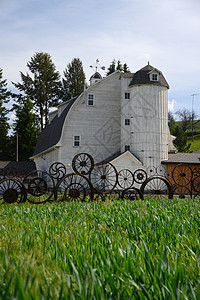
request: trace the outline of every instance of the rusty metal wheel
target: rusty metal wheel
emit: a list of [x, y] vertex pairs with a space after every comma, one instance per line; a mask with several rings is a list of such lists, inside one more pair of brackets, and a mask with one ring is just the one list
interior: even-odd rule
[[92, 184], [89, 179], [85, 176], [81, 174], [73, 173], [69, 174], [68, 174], [63, 178], [61, 180], [57, 185], [56, 190], [56, 199], [59, 201], [78, 201], [76, 202], [92, 201], [94, 197], [94, 190]]
[[150, 177], [143, 183], [140, 190], [141, 192], [144, 196], [148, 196], [148, 198], [155, 198], [159, 199], [163, 198], [168, 199], [166, 198], [172, 199], [172, 195], [171, 186], [168, 180], [162, 177]]
[[104, 193], [102, 194], [108, 193], [114, 189], [116, 187], [118, 179], [118, 176], [116, 168], [110, 163], [104, 163], [106, 164], [101, 164], [95, 165], [91, 173], [90, 174], [90, 179], [96, 192], [99, 193]]
[[131, 187], [133, 188], [129, 188], [123, 191], [121, 197], [122, 200], [126, 200], [124, 199], [131, 200], [137, 200], [142, 199], [143, 201], [143, 195], [140, 190], [140, 189], [135, 188]]
[[127, 169], [123, 169], [118, 172], [118, 184], [122, 189], [126, 189], [129, 188], [133, 185], [134, 181], [133, 173], [129, 170]]
[[180, 186], [174, 185], [172, 188], [173, 197], [177, 197], [181, 199], [184, 199], [188, 197], [192, 198], [192, 190], [187, 186]]
[[17, 172], [16, 175], [17, 180], [21, 181], [22, 183], [24, 179], [27, 175], [27, 174], [24, 170], [21, 170]]
[[52, 197], [54, 193], [54, 182], [52, 177], [46, 172], [40, 170], [36, 170], [31, 172], [25, 177], [25, 178], [23, 182], [27, 190], [27, 200], [32, 203], [35, 204], [39, 204], [44, 203], [51, 200]]
[[89, 175], [94, 167], [94, 160], [92, 156], [87, 153], [80, 153], [76, 155], [75, 156], [72, 161], [72, 167], [74, 171], [74, 172], [79, 173], [85, 175]]
[[53, 178], [54, 179], [57, 181], [61, 180], [66, 174], [66, 166], [65, 168], [64, 164], [57, 162], [56, 162], [52, 164], [49, 169], [49, 173]]
[[23, 184], [15, 179], [9, 179], [5, 178], [0, 181], [0, 203], [9, 203], [9, 204], [17, 202], [18, 203], [27, 201], [26, 200], [27, 195], [26, 190]]
[[193, 190], [199, 194], [200, 194], [200, 176], [195, 177], [192, 181], [192, 186]]
[[180, 164], [176, 166], [175, 166], [172, 172], [172, 177], [176, 185], [177, 184], [179, 186], [184, 186], [188, 185], [191, 181], [193, 176], [191, 168], [188, 165]]
[[139, 184], [142, 184], [147, 178], [147, 174], [143, 169], [139, 169], [135, 171], [133, 175], [134, 177], [135, 182]]
[[196, 177], [200, 176], [200, 168], [199, 167], [195, 167], [192, 171], [193, 171], [193, 176]]

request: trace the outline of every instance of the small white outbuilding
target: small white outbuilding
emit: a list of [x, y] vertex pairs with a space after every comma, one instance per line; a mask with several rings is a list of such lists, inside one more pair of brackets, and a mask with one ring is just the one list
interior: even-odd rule
[[168, 127], [168, 92], [169, 86], [161, 71], [148, 64], [144, 67], [135, 73], [125, 73], [117, 71], [104, 78], [97, 72], [90, 79], [91, 85], [79, 96], [61, 104], [56, 110], [50, 114], [50, 122], [45, 128], [40, 135], [32, 158], [36, 162], [37, 169], [48, 170], [51, 164], [55, 162], [60, 162], [67, 166], [69, 172], [72, 171], [71, 166], [72, 158], [78, 153], [88, 153], [93, 156], [95, 162], [108, 161], [112, 162], [118, 170], [127, 168], [133, 171], [139, 168], [146, 169], [150, 167], [157, 167], [161, 166], [161, 162], [168, 159], [168, 153], [175, 151], [170, 135]]

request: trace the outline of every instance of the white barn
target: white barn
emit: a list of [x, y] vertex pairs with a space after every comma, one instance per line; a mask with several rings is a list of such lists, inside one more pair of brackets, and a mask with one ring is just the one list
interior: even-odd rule
[[169, 86], [161, 71], [148, 64], [146, 66], [135, 73], [124, 73], [117, 71], [104, 78], [97, 72], [90, 78], [90, 86], [81, 95], [62, 104], [55, 111], [50, 114], [50, 121], [40, 135], [32, 158], [36, 162], [37, 169], [48, 170], [51, 164], [55, 162], [60, 162], [67, 166], [70, 173], [72, 171], [71, 166], [72, 158], [78, 153], [86, 152], [93, 156], [95, 163], [103, 161], [108, 161], [114, 164], [118, 171], [127, 168], [133, 171], [139, 168], [147, 169], [149, 167], [159, 167], [163, 161], [168, 159], [168, 153], [175, 151], [170, 135], [168, 127], [168, 92]]

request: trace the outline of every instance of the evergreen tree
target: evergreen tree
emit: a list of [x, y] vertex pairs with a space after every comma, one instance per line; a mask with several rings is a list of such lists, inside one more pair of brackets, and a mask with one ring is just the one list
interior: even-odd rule
[[27, 161], [33, 154], [38, 137], [40, 129], [39, 126], [38, 118], [34, 112], [33, 111], [33, 105], [29, 98], [25, 98], [21, 101], [20, 105], [18, 104], [13, 105], [13, 109], [15, 110], [16, 116], [15, 123], [14, 121], [13, 128], [14, 134], [17, 135], [18, 133], [18, 150], [19, 160], [22, 161]]
[[65, 101], [77, 96], [81, 94], [84, 90], [85, 78], [85, 74], [83, 68], [82, 62], [79, 58], [75, 58], [71, 61], [72, 62], [68, 64], [63, 73], [64, 74], [63, 81], [63, 100]]
[[171, 135], [174, 135], [175, 134], [176, 124], [175, 120], [172, 113], [170, 112], [168, 112], [168, 124]]
[[121, 61], [120, 60], [116, 61], [114, 58], [113, 60], [108, 68], [108, 72], [106, 74], [107, 76], [113, 73], [117, 70], [119, 70], [123, 72], [130, 72], [130, 71], [126, 63], [122, 65]]
[[191, 144], [188, 144], [187, 146], [187, 136], [185, 132], [183, 131], [182, 127], [178, 126], [176, 126], [174, 133], [174, 134], [176, 137], [176, 138], [173, 142], [179, 153], [180, 152], [189, 152], [189, 147], [190, 149]]
[[8, 160], [9, 158], [8, 152], [9, 146], [9, 139], [8, 132], [10, 127], [8, 121], [8, 116], [7, 118], [8, 111], [4, 106], [3, 104], [9, 101], [10, 93], [7, 89], [7, 81], [5, 78], [3, 81], [3, 71], [0, 67], [0, 160]]
[[62, 88], [61, 86], [60, 75], [52, 61], [51, 56], [47, 53], [39, 52], [41, 53], [35, 53], [31, 59], [27, 64], [27, 66], [32, 74], [32, 78], [28, 73], [26, 75], [20, 72], [21, 78], [22, 83], [13, 83], [14, 85], [23, 94], [14, 95], [18, 100], [19, 104], [25, 96], [25, 98], [29, 97], [33, 104], [36, 111], [39, 114], [41, 129], [43, 129], [45, 124], [47, 124], [48, 120], [49, 107], [55, 107], [59, 104], [61, 97], [61, 92]]

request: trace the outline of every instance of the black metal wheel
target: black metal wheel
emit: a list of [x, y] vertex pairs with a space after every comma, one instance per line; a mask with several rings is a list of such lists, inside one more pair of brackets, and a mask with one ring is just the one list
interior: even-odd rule
[[58, 162], [54, 162], [50, 167], [49, 169], [49, 173], [53, 178], [54, 179], [57, 181], [61, 180], [66, 174], [66, 166], [65, 168], [64, 164]]
[[160, 176], [166, 177], [167, 171], [165, 166], [160, 165], [160, 167], [159, 165], [156, 169], [156, 173], [159, 177]]
[[108, 193], [114, 189], [116, 187], [118, 179], [118, 176], [116, 168], [110, 163], [104, 163], [106, 164], [101, 164], [95, 165], [91, 173], [90, 174], [90, 179], [96, 192], [99, 193], [104, 193], [102, 194]]
[[193, 176], [191, 168], [188, 165], [180, 164], [176, 166], [175, 166], [172, 172], [172, 177], [176, 185], [177, 184], [179, 186], [184, 186], [188, 185], [191, 181]]
[[199, 194], [200, 194], [200, 176], [195, 177], [192, 181], [192, 189]]
[[9, 204], [17, 202], [18, 203], [27, 201], [26, 200], [27, 194], [24, 185], [20, 182], [14, 179], [10, 179], [6, 178], [0, 181], [0, 203], [9, 203]]
[[148, 177], [152, 177], [156, 175], [156, 168], [153, 166], [149, 166], [147, 169], [147, 171]]
[[133, 185], [134, 181], [133, 173], [129, 170], [127, 169], [123, 169], [118, 172], [118, 184], [122, 189], [126, 189], [129, 188]]
[[92, 156], [87, 153], [80, 153], [76, 155], [75, 156], [72, 161], [72, 167], [74, 171], [74, 172], [79, 173], [85, 175], [91, 174], [90, 173], [94, 167], [94, 160]]
[[139, 169], [135, 171], [133, 175], [134, 177], [135, 182], [139, 184], [142, 184], [147, 178], [147, 174], [143, 169]]
[[16, 175], [17, 180], [21, 181], [22, 183], [24, 179], [27, 175], [27, 174], [24, 170], [21, 170], [17, 172]]
[[140, 190], [140, 189], [135, 188], [131, 187], [133, 188], [129, 188], [123, 191], [121, 197], [122, 200], [137, 200], [142, 199], [143, 201], [143, 195]]
[[192, 171], [193, 171], [193, 176], [196, 177], [200, 176], [200, 168], [199, 167], [195, 167]]
[[192, 198], [192, 192], [191, 188], [188, 187], [190, 186], [179, 186], [175, 185], [172, 187], [172, 191], [173, 197], [178, 197], [176, 198], [184, 199], [188, 197]]
[[81, 174], [73, 173], [69, 174], [68, 174], [63, 178], [61, 180], [57, 185], [56, 190], [56, 197], [57, 201], [78, 201], [76, 202], [92, 201], [94, 197], [94, 190], [92, 184], [89, 179], [85, 176]]
[[156, 199], [167, 198], [172, 199], [172, 195], [171, 186], [168, 180], [162, 177], [150, 177], [143, 183], [140, 190], [143, 195], [144, 196], [148, 196], [148, 198], [158, 198]]
[[25, 177], [25, 178], [23, 182], [27, 190], [27, 200], [32, 203], [35, 204], [39, 204], [44, 203], [51, 200], [52, 197], [54, 193], [54, 182], [52, 177], [46, 172], [40, 170], [36, 170], [31, 172]]

